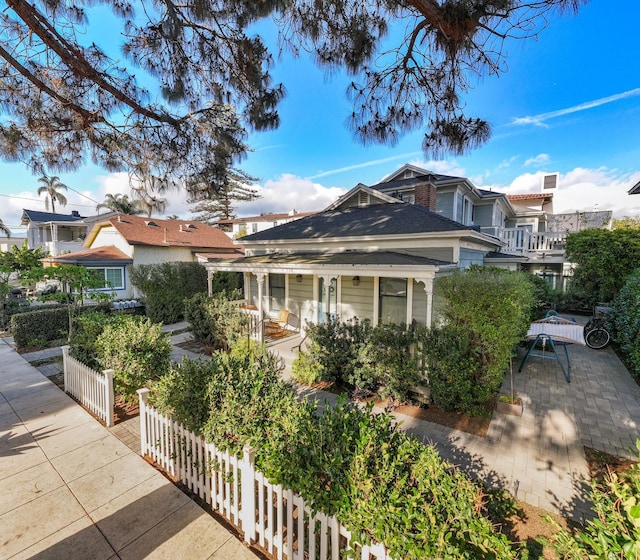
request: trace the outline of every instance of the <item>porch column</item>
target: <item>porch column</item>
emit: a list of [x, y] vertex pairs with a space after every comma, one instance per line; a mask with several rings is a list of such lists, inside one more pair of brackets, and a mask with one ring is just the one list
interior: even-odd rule
[[427, 298], [427, 305], [425, 323], [428, 328], [430, 328], [432, 323], [433, 294], [433, 277], [429, 277], [425, 278], [415, 278], [416, 282], [421, 282], [424, 284], [424, 288]]
[[409, 326], [411, 325], [413, 318], [413, 290], [414, 278], [407, 278], [407, 295], [406, 302], [407, 300], [406, 319], [406, 325]]
[[[325, 304], [325, 308], [326, 322], [330, 322], [330, 306], [331, 290], [331, 286], [332, 280], [336, 277], [328, 275], [320, 276], [323, 280], [325, 292], [325, 299], [324, 297]], [[337, 304], [337, 293], [336, 295], [336, 306]]]
[[243, 294], [246, 304], [251, 304], [250, 297], [251, 297], [250, 286], [251, 286], [250, 281], [251, 273], [247, 272], [243, 272]]
[[380, 303], [379, 297], [380, 293], [380, 277], [376, 275], [373, 279], [374, 288], [373, 293], [373, 318], [372, 325], [376, 327], [379, 323], [380, 307], [379, 303]]
[[208, 270], [207, 273], [208, 294], [210, 296], [214, 295], [212, 293], [213, 285], [212, 287], [213, 281], [213, 272], [210, 270]]
[[256, 273], [255, 275], [257, 280], [258, 292], [258, 304], [259, 318], [260, 322], [259, 325], [258, 338], [261, 345], [264, 341], [263, 334], [262, 321], [264, 317], [263, 302], [263, 292], [265, 280], [265, 273]]

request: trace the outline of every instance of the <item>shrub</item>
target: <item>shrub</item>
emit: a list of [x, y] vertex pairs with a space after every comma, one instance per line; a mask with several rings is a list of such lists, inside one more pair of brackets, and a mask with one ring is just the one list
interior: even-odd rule
[[640, 380], [640, 345], [638, 341], [640, 337], [640, 268], [629, 277], [612, 306], [612, 311], [609, 315], [608, 319], [614, 341], [619, 344], [634, 377]]
[[151, 394], [153, 404], [164, 413], [170, 415], [176, 420], [195, 433], [201, 435], [208, 418], [210, 409], [209, 386], [211, 382], [220, 382], [222, 367], [220, 355], [215, 353], [210, 360], [203, 360], [195, 361], [184, 358], [181, 363], [174, 367], [158, 381], [152, 385], [153, 390]]
[[419, 367], [418, 355], [414, 350], [417, 338], [415, 328], [409, 328], [404, 324], [388, 324], [363, 329], [359, 346], [356, 362], [352, 368], [352, 374], [347, 376], [346, 380], [354, 386], [357, 391], [367, 390], [378, 391], [381, 397], [390, 397], [396, 401], [403, 402], [409, 398], [409, 388], [421, 382], [422, 373]]
[[[583, 530], [572, 533], [559, 527], [555, 538], [554, 547], [560, 558], [571, 560], [581, 560], [591, 558], [613, 558], [634, 560], [640, 557], [640, 465], [635, 463], [625, 473], [619, 474], [612, 472], [607, 475], [603, 481], [592, 480], [590, 496], [596, 518], [587, 522]], [[636, 444], [640, 451], [640, 439]]]
[[[446, 347], [441, 348], [435, 358], [443, 369], [444, 374], [438, 374], [443, 379], [455, 375], [462, 387], [469, 388], [471, 393], [462, 400], [470, 404], [475, 413], [482, 404], [487, 405], [500, 388], [508, 362], [518, 342], [522, 340], [527, 331], [534, 302], [531, 285], [525, 274], [489, 267], [471, 267], [463, 272], [456, 272], [450, 276], [435, 280], [447, 303], [443, 313], [447, 330], [442, 336], [448, 343], [452, 344], [453, 352], [449, 359], [446, 355]], [[456, 374], [453, 370], [456, 366], [461, 370]], [[473, 411], [460, 408], [467, 413]]]
[[478, 371], [478, 366], [472, 355], [471, 348], [471, 342], [465, 331], [449, 327], [444, 327], [430, 331], [425, 344], [429, 348], [425, 354], [428, 367], [429, 384], [431, 391], [431, 396], [435, 404], [447, 411], [462, 410], [472, 415], [482, 414], [485, 410], [486, 402], [494, 396], [497, 389], [492, 385], [484, 385], [476, 383], [476, 378]]
[[10, 297], [5, 297], [0, 305], [0, 329], [7, 330], [10, 328], [12, 316], [18, 313], [23, 313], [31, 310], [29, 302]]
[[180, 321], [184, 315], [184, 302], [198, 293], [207, 292], [207, 273], [203, 266], [197, 263], [189, 262], [174, 262], [149, 265], [140, 265], [132, 267], [130, 274], [131, 282], [144, 293], [146, 314], [153, 322], [162, 323], [174, 323]]
[[169, 371], [171, 348], [170, 339], [162, 332], [160, 324], [154, 324], [147, 318], [123, 315], [113, 324], [107, 324], [97, 339], [95, 345], [98, 361], [102, 369], [114, 369], [114, 384], [116, 393], [123, 396], [127, 402], [137, 402], [136, 391], [154, 380], [158, 380]]
[[17, 347], [20, 349], [27, 347], [35, 343], [39, 344], [67, 338], [69, 331], [69, 314], [67, 306], [45, 306], [36, 310], [15, 314], [11, 318], [11, 330]]
[[101, 369], [97, 357], [96, 341], [102, 333], [107, 325], [116, 325], [120, 319], [120, 316], [96, 309], [87, 309], [86, 311], [74, 318], [74, 327], [70, 342], [71, 348], [70, 352], [73, 357], [95, 370]]
[[246, 336], [250, 318], [239, 308], [223, 296], [209, 296], [201, 292], [185, 302], [185, 318], [190, 324], [192, 333], [196, 340], [212, 345], [216, 348], [223, 349], [231, 348]]

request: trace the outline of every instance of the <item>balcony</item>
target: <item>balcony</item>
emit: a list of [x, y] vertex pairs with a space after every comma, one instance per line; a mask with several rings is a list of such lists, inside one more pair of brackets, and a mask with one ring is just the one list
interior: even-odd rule
[[563, 256], [567, 234], [566, 232], [531, 232], [523, 228], [507, 228], [491, 227], [489, 228], [481, 228], [482, 232], [498, 238], [507, 245], [501, 249], [502, 253], [518, 256], [527, 256], [527, 257], [544, 255], [549, 256]]
[[67, 253], [75, 252], [83, 249], [83, 241], [79, 240], [80, 241], [48, 241], [43, 244], [44, 248], [48, 251], [50, 256], [56, 256]]

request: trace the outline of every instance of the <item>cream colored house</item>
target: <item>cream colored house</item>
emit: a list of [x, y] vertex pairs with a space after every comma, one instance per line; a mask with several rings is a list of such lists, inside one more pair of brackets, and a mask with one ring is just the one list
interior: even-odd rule
[[164, 220], [125, 215], [115, 215], [103, 221], [97, 222], [89, 232], [84, 242], [85, 249], [45, 259], [45, 265], [54, 266], [69, 264], [84, 266], [104, 275], [106, 290], [114, 291], [117, 299], [130, 299], [138, 296], [128, 279], [127, 268], [131, 265], [155, 264], [166, 262], [197, 262], [196, 254], [205, 255], [207, 259], [226, 258], [236, 258], [242, 255], [242, 249], [234, 244], [225, 233], [217, 228], [198, 222], [178, 220]]

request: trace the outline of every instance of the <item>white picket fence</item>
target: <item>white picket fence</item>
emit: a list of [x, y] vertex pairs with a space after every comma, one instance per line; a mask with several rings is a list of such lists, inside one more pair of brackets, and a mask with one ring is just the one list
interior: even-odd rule
[[254, 451], [246, 447], [242, 459], [220, 450], [173, 420], [161, 414], [148, 404], [148, 389], [140, 389], [139, 394], [141, 454], [150, 458], [176, 481], [180, 482], [236, 527], [243, 534], [246, 543], [256, 543], [279, 560], [338, 560], [345, 557], [345, 552], [352, 549], [354, 557], [363, 560], [392, 560], [381, 544], [363, 545], [351, 541], [351, 534], [335, 517], [311, 511], [302, 498], [279, 485], [272, 484], [255, 468]]
[[70, 346], [63, 346], [64, 387], [66, 392], [70, 394], [97, 417], [104, 422], [107, 427], [112, 427], [114, 423], [114, 406], [115, 402], [113, 380], [113, 370], [105, 370], [101, 372], [97, 372], [69, 355]]

